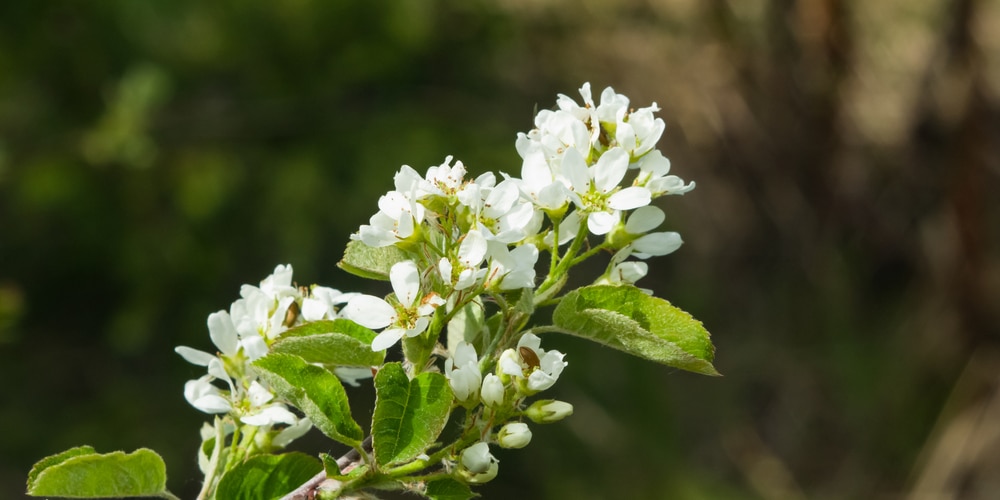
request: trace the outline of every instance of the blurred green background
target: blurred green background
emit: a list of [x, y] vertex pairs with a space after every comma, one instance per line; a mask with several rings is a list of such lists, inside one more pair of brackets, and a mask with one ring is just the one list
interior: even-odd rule
[[[536, 431], [529, 449], [499, 452], [501, 475], [481, 490], [487, 498], [701, 499], [992, 498], [1000, 488], [1000, 311], [1000, 2], [985, 0], [709, 0], [287, 1], [277, 2], [166, 0], [89, 2], [12, 0], [0, 3], [0, 381], [0, 498], [20, 498], [29, 466], [42, 457], [84, 443], [103, 451], [151, 446], [167, 459], [170, 488], [187, 499], [197, 491], [197, 429], [207, 417], [185, 404], [182, 383], [202, 373], [171, 352], [179, 344], [209, 349], [205, 317], [237, 299], [240, 283], [257, 283], [279, 263], [292, 263], [297, 281], [384, 294], [385, 284], [362, 282], [334, 267], [350, 234], [371, 215], [401, 163], [423, 170], [453, 154], [475, 172], [520, 170], [514, 133], [531, 129], [534, 110], [553, 106], [557, 91], [575, 97], [582, 82], [613, 87], [643, 107], [656, 100], [668, 127], [660, 146], [678, 175], [699, 185], [693, 193], [659, 203], [687, 243], [676, 254], [651, 261], [653, 273], [640, 283], [702, 319], [713, 334], [722, 378], [705, 378], [668, 369], [570, 338], [552, 337], [546, 344], [568, 353], [566, 378], [550, 395], [576, 404], [574, 417]], [[369, 419], [370, 389], [352, 391], [358, 420]], [[318, 434], [311, 434], [298, 449], [339, 452]]]

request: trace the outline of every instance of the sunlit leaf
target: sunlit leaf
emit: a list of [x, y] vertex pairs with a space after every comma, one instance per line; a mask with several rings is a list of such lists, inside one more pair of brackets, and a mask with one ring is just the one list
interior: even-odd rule
[[388, 363], [381, 368], [375, 377], [376, 400], [372, 428], [373, 447], [376, 463], [382, 466], [411, 460], [425, 451], [436, 439], [447, 421], [453, 399], [453, 395], [446, 378], [439, 373], [425, 372], [410, 380], [399, 363]]
[[602, 285], [581, 288], [565, 295], [553, 313], [553, 321], [555, 325], [571, 334], [592, 340], [646, 359], [693, 372], [709, 375], [720, 375], [713, 366], [714, 350], [709, 334], [700, 321], [663, 299], [651, 296], [632, 286], [612, 286]]
[[363, 438], [363, 430], [352, 418], [346, 393], [338, 378], [330, 371], [322, 367], [310, 364], [302, 358], [291, 354], [273, 353], [253, 362], [260, 374], [280, 396], [290, 401], [310, 418], [315, 426], [330, 438], [351, 446], [358, 446]]
[[71, 449], [39, 461], [29, 474], [27, 493], [32, 496], [75, 498], [165, 497], [166, 488], [166, 467], [161, 457], [153, 451], [143, 448], [127, 454], [121, 451], [104, 454], [95, 453], [93, 448], [85, 446]]

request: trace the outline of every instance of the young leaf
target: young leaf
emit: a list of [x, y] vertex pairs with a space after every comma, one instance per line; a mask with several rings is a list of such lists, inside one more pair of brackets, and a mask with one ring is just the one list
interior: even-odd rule
[[640, 357], [685, 370], [708, 375], [720, 375], [712, 365], [714, 350], [709, 334], [700, 321], [663, 299], [647, 295], [636, 287], [599, 285], [581, 288], [565, 295], [553, 313], [553, 321], [556, 326], [582, 338], [586, 338]]
[[129, 454], [119, 451], [106, 454], [99, 454], [89, 447], [78, 447], [41, 460], [29, 474], [27, 494], [33, 496], [76, 498], [147, 497], [168, 497], [166, 490], [166, 469], [162, 458], [152, 450], [143, 448]]
[[467, 500], [475, 496], [471, 489], [466, 484], [451, 478], [443, 478], [430, 481], [427, 483], [425, 495], [434, 500]]
[[377, 335], [373, 331], [346, 319], [316, 321], [287, 330], [272, 347], [272, 352], [298, 355], [310, 363], [338, 366], [371, 366], [380, 365], [384, 360], [385, 353], [371, 351], [371, 341]]
[[272, 353], [252, 363], [259, 369], [260, 374], [280, 396], [290, 401], [310, 418], [315, 426], [330, 438], [353, 447], [358, 446], [363, 438], [363, 430], [352, 418], [346, 393], [338, 378], [327, 369], [310, 364], [302, 358], [291, 354]]
[[395, 246], [377, 247], [370, 247], [358, 240], [353, 240], [348, 243], [342, 260], [336, 265], [346, 271], [364, 278], [388, 281], [389, 277], [389, 270], [396, 263], [407, 259], [404, 252]]
[[319, 460], [299, 452], [292, 452], [279, 455], [258, 455], [237, 466], [223, 476], [218, 485], [216, 498], [239, 500], [273, 499], [282, 497], [313, 477], [324, 469]]
[[436, 439], [447, 421], [453, 399], [453, 395], [446, 378], [439, 373], [425, 372], [410, 380], [399, 363], [388, 363], [381, 368], [374, 378], [376, 398], [372, 427], [373, 449], [376, 462], [381, 466], [405, 462], [414, 458], [425, 451]]

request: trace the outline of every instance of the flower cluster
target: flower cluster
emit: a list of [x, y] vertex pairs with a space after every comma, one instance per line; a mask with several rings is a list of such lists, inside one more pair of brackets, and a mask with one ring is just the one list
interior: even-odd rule
[[[259, 286], [243, 285], [240, 292], [241, 298], [232, 303], [229, 311], [218, 311], [208, 316], [209, 335], [218, 351], [214, 354], [184, 346], [177, 347], [175, 351], [192, 364], [207, 367], [207, 374], [185, 384], [184, 396], [191, 405], [204, 413], [230, 415], [243, 424], [258, 427], [265, 431], [261, 436], [270, 435], [272, 445], [282, 447], [310, 429], [311, 423], [308, 418], [301, 418], [289, 410], [286, 404], [278, 400], [273, 390], [257, 377], [250, 363], [268, 354], [270, 346], [288, 329], [307, 322], [338, 318], [337, 308], [356, 294], [343, 294], [335, 289], [317, 286], [309, 288], [297, 287], [292, 284], [292, 266], [280, 264]], [[346, 368], [340, 375], [351, 383], [356, 374]], [[286, 426], [275, 432], [269, 432], [278, 423]], [[222, 381], [223, 387], [216, 386], [215, 381]]]
[[[360, 342], [358, 357], [381, 352], [403, 342], [404, 368], [412, 381], [427, 370], [447, 380], [453, 400], [445, 407], [466, 409], [462, 436], [454, 443], [420, 459], [441, 464], [448, 474], [467, 483], [487, 482], [497, 475], [498, 461], [490, 452], [490, 445], [517, 449], [528, 445], [532, 436], [528, 421], [540, 424], [558, 421], [574, 412], [571, 404], [550, 399], [527, 401], [554, 386], [567, 364], [564, 353], [541, 347], [543, 328], [528, 328], [534, 308], [556, 303], [571, 267], [601, 252], [611, 256], [606, 270], [594, 283], [631, 285], [646, 275], [649, 266], [642, 260], [673, 252], [683, 243], [676, 232], [656, 230], [666, 220], [663, 210], [650, 204], [660, 196], [685, 194], [695, 186], [670, 173], [670, 163], [655, 147], [666, 125], [654, 115], [658, 105], [632, 110], [626, 97], [607, 87], [595, 105], [588, 83], [581, 88], [582, 104], [560, 94], [556, 109], [539, 111], [532, 130], [517, 135], [516, 148], [521, 158], [521, 177], [490, 173], [470, 177], [464, 164], [449, 157], [423, 174], [404, 164], [394, 176], [394, 188], [378, 198], [378, 211], [351, 237], [353, 246], [376, 256], [377, 265], [367, 270], [390, 281], [392, 292], [386, 298], [319, 287], [302, 288], [292, 285], [290, 266], [280, 266], [257, 287], [246, 285], [230, 310], [213, 313], [208, 321], [210, 335], [219, 351], [216, 355], [181, 346], [176, 351], [191, 363], [207, 367], [208, 374], [185, 385], [185, 396], [199, 411], [228, 414], [234, 421], [261, 429], [280, 447], [309, 429], [311, 421], [295, 412], [256, 373], [251, 363], [265, 356], [287, 329], [322, 320], [346, 320], [361, 331], [349, 340]], [[360, 373], [339, 366], [333, 371], [349, 383], [372, 374], [366, 366]], [[548, 272], [539, 280], [535, 272], [541, 252], [549, 254]]]
[[[527, 424], [519, 421], [504, 423], [504, 419], [513, 416], [524, 416], [537, 423], [551, 423], [571, 415], [574, 408], [568, 403], [545, 399], [522, 410], [526, 398], [552, 387], [567, 364], [562, 353], [555, 350], [544, 351], [540, 346], [541, 338], [531, 333], [525, 333], [514, 348], [504, 349], [496, 364], [496, 373], [481, 374], [477, 352], [471, 344], [461, 341], [454, 347], [454, 356], [445, 360], [445, 373], [457, 401], [472, 411], [480, 403], [486, 408], [474, 414], [472, 425], [480, 429], [481, 440], [463, 450], [458, 461], [461, 473], [470, 483], [484, 483], [496, 476], [498, 469], [498, 460], [489, 453], [489, 444], [495, 443], [504, 448], [523, 448], [529, 444], [532, 434]], [[557, 412], [535, 409], [539, 404], [559, 407]], [[492, 427], [503, 424], [498, 431], [492, 433]]]

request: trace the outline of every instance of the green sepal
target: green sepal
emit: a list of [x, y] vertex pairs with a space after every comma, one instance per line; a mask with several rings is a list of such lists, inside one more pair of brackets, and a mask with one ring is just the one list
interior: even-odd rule
[[714, 350], [709, 334], [700, 321], [663, 299], [647, 295], [634, 286], [597, 285], [578, 289], [565, 295], [553, 313], [553, 321], [556, 326], [570, 334], [595, 341], [640, 357], [674, 367], [707, 375], [720, 375], [713, 366]]
[[375, 332], [347, 319], [314, 321], [285, 331], [271, 347], [271, 352], [297, 355], [310, 363], [318, 363], [330, 366], [378, 366], [384, 361], [385, 351], [375, 352], [371, 350], [371, 342], [376, 336]]
[[385, 281], [389, 281], [389, 271], [393, 265], [407, 259], [406, 252], [393, 245], [382, 247], [371, 247], [358, 240], [352, 240], [347, 245], [343, 259], [336, 265], [342, 269], [352, 274], [365, 278]]
[[427, 481], [425, 495], [433, 500], [467, 500], [476, 496], [471, 490], [467, 484], [452, 478], [443, 478]]
[[216, 498], [238, 500], [274, 499], [283, 497], [325, 469], [318, 459], [299, 452], [292, 452], [278, 455], [261, 455], [255, 456], [238, 465], [223, 476], [217, 487]]
[[261, 376], [279, 396], [290, 401], [310, 418], [315, 426], [328, 437], [352, 447], [359, 446], [363, 437], [363, 430], [352, 418], [346, 393], [337, 376], [325, 368], [311, 364], [302, 358], [291, 354], [272, 353], [253, 362]]
[[161, 457], [152, 450], [142, 448], [127, 454], [121, 451], [98, 455], [90, 446], [80, 446], [40, 460], [32, 469], [28, 477], [27, 494], [31, 496], [74, 498], [171, 497], [166, 491], [166, 467]]
[[423, 372], [410, 381], [400, 363], [386, 363], [374, 377], [376, 400], [372, 422], [372, 442], [375, 461], [380, 466], [402, 463], [414, 459], [434, 443], [446, 423], [452, 406], [453, 394], [446, 378], [439, 373]]

